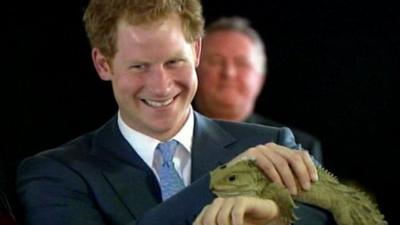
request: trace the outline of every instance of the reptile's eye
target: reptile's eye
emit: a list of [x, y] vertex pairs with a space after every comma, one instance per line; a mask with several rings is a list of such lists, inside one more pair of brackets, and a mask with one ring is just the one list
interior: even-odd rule
[[233, 181], [236, 180], [236, 176], [234, 175], [230, 176], [228, 179], [229, 181]]
[[226, 168], [226, 164], [225, 164], [221, 166], [220, 165], [220, 169], [225, 169]]

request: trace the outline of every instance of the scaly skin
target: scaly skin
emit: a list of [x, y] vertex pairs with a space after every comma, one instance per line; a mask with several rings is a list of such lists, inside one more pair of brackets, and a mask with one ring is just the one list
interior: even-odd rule
[[370, 200], [366, 194], [352, 187], [342, 184], [330, 173], [323, 168], [317, 167], [319, 180], [313, 184], [309, 191], [304, 191], [299, 187], [300, 192], [296, 195], [291, 195], [287, 189], [273, 182], [264, 176], [252, 160], [247, 159], [239, 161], [234, 164], [221, 166], [211, 172], [210, 188], [218, 197], [229, 197], [242, 195], [274, 200], [279, 207], [281, 219], [287, 224], [293, 223], [297, 218], [294, 214], [295, 201], [306, 203], [325, 209], [331, 212], [335, 220], [338, 225], [387, 225], [387, 223], [375, 204]]

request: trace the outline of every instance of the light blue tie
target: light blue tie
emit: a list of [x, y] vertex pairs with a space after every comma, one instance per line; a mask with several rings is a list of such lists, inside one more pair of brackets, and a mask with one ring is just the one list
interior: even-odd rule
[[164, 201], [185, 187], [183, 181], [175, 169], [174, 164], [172, 160], [175, 153], [178, 142], [174, 140], [171, 141], [160, 143], [155, 150], [160, 152], [163, 160], [162, 163], [161, 168], [159, 168], [158, 175], [159, 175], [161, 191], [162, 191], [162, 197]]

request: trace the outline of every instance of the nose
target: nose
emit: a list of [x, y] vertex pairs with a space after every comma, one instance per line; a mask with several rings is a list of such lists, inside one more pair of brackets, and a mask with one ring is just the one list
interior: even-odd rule
[[236, 76], [237, 74], [237, 70], [233, 62], [227, 61], [225, 61], [222, 68], [222, 73], [224, 76], [224, 77], [228, 78], [232, 78]]
[[170, 73], [163, 67], [162, 66], [158, 66], [153, 68], [148, 80], [147, 81], [147, 85], [152, 92], [157, 96], [164, 96], [168, 94], [172, 88], [173, 80]]

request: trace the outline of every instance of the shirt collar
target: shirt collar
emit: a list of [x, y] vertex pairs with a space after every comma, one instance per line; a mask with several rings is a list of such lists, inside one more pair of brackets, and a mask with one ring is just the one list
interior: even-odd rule
[[[153, 160], [154, 154], [155, 149], [161, 141], [153, 138], [142, 133], [128, 126], [122, 119], [118, 111], [118, 126], [123, 136], [137, 153], [146, 163], [150, 167], [152, 167]], [[194, 116], [192, 108], [190, 106], [190, 111], [189, 116], [183, 127], [181, 128], [175, 136], [171, 138], [176, 140], [184, 147], [186, 151], [191, 152], [193, 132], [194, 128]]]

